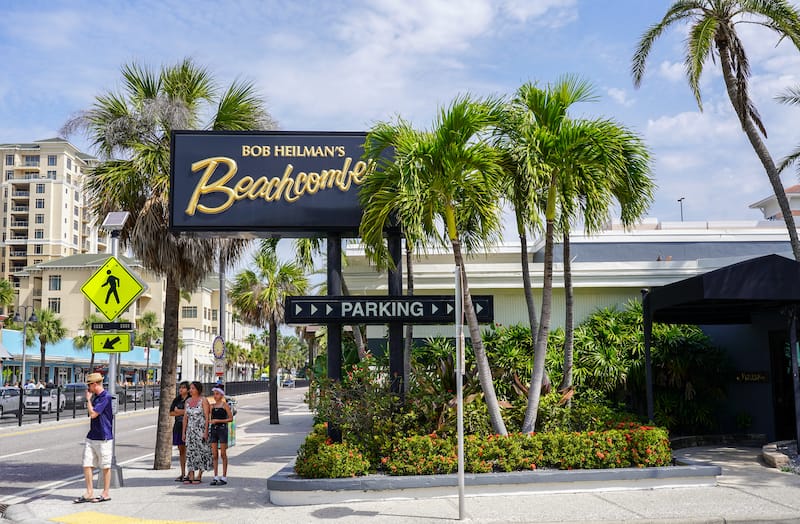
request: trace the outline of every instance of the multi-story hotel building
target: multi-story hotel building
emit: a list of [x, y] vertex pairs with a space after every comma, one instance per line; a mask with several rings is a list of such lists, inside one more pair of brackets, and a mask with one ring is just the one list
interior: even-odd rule
[[87, 196], [83, 190], [84, 172], [98, 162], [95, 158], [80, 151], [65, 139], [53, 138], [30, 143], [0, 144], [0, 159], [2, 163], [2, 231], [0, 239], [0, 277], [16, 281], [15, 273], [31, 265], [77, 254], [107, 252], [109, 245], [107, 234], [98, 230], [98, 222], [90, 212]]

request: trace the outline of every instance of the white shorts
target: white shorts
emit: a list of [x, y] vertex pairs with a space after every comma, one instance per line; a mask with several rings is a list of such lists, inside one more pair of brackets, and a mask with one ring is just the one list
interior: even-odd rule
[[100, 469], [110, 469], [112, 461], [112, 440], [93, 440], [86, 438], [83, 459], [83, 467], [92, 467]]

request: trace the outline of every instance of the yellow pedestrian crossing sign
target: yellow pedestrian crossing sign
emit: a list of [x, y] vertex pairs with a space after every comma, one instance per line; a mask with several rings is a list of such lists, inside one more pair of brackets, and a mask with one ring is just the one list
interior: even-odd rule
[[113, 333], [95, 333], [92, 337], [92, 353], [115, 353], [128, 352], [132, 350], [131, 337], [131, 332], [117, 332]]
[[128, 267], [115, 257], [111, 256], [106, 261], [80, 288], [83, 293], [109, 321], [112, 321], [127, 309], [144, 291], [146, 287]]

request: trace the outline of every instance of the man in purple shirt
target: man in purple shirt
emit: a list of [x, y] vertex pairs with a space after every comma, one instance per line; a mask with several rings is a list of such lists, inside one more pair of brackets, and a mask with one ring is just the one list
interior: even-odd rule
[[[113, 418], [111, 397], [102, 387], [103, 377], [100, 373], [90, 373], [87, 378], [87, 390], [86, 395], [88, 412], [90, 417], [90, 430], [87, 435], [85, 442], [83, 461], [83, 467], [86, 486], [86, 492], [80, 497], [74, 500], [75, 503], [94, 502], [104, 502], [110, 500], [109, 490], [110, 486], [110, 471], [112, 459], [112, 449], [113, 437], [112, 424]], [[104, 484], [103, 491], [99, 497], [95, 497], [93, 491], [93, 468], [102, 469]]]

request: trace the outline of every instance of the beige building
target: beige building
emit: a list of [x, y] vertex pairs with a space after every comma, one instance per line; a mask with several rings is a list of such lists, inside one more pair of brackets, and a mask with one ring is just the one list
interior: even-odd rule
[[87, 196], [83, 190], [84, 172], [98, 162], [95, 158], [80, 151], [64, 139], [54, 138], [30, 143], [0, 144], [0, 156], [3, 171], [2, 186], [3, 208], [0, 250], [0, 277], [14, 280], [13, 274], [31, 265], [77, 254], [107, 252], [109, 245], [107, 233], [98, 230], [98, 223], [90, 212]]
[[[15, 273], [19, 288], [18, 305], [49, 309], [59, 316], [71, 337], [82, 334], [81, 324], [92, 312], [100, 315], [94, 306], [81, 292], [81, 287], [108, 258], [110, 254], [80, 254], [34, 264]], [[179, 327], [183, 344], [178, 356], [179, 373], [182, 379], [210, 381], [214, 375], [211, 345], [219, 330], [219, 275], [211, 275], [191, 294], [189, 300], [181, 299], [179, 314]], [[147, 312], [155, 313], [160, 324], [164, 322], [165, 279], [147, 270], [138, 260], [123, 256], [119, 257], [138, 278], [146, 284], [147, 289], [120, 318], [133, 321]], [[246, 338], [252, 332], [252, 328], [234, 320], [233, 309], [228, 302], [226, 308], [226, 340], [247, 346]], [[238, 370], [228, 370], [226, 380], [243, 380], [252, 378], [252, 371], [247, 371], [243, 368]]]

